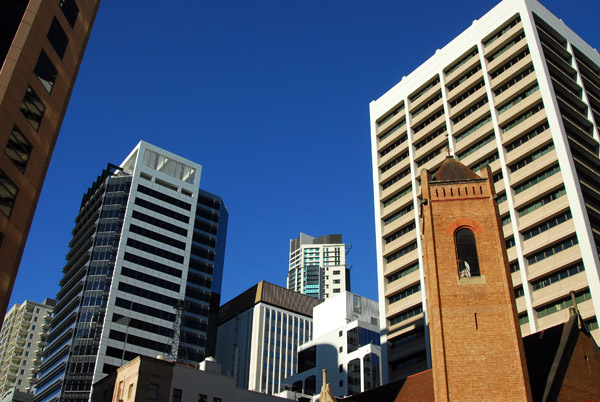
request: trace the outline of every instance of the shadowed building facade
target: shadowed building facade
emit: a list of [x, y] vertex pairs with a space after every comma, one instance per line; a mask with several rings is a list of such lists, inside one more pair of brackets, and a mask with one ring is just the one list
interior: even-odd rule
[[0, 318], [4, 316], [10, 297], [25, 244], [46, 173], [100, 1], [60, 0], [49, 1], [35, 0], [3, 0], [0, 5], [0, 262]]

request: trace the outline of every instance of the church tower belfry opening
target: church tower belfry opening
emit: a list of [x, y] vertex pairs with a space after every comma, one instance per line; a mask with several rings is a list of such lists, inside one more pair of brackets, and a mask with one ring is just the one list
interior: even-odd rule
[[506, 254], [491, 175], [488, 167], [476, 174], [452, 157], [447, 157], [434, 176], [425, 170], [421, 172], [422, 229], [424, 250], [426, 287], [435, 401], [464, 400], [465, 396], [474, 401], [488, 400], [531, 401], [531, 391]]

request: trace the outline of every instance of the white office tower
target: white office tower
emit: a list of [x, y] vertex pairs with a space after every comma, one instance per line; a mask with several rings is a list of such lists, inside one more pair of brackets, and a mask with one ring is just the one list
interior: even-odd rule
[[596, 340], [600, 342], [597, 315], [600, 310], [600, 292], [598, 248], [600, 244], [600, 161], [599, 157], [600, 89], [600, 55], [536, 0], [505, 0], [496, 6], [381, 97], [370, 104], [380, 309], [385, 355], [388, 351], [390, 378], [395, 380], [428, 367], [427, 311], [424, 281], [420, 217], [420, 172], [425, 168], [434, 173], [449, 153], [475, 172], [488, 164], [492, 171], [522, 332], [526, 335], [566, 321], [572, 292], [585, 322]]
[[227, 212], [220, 198], [199, 189], [201, 165], [141, 141], [120, 166], [109, 165], [84, 195], [73, 233], [52, 323], [35, 393], [35, 402], [56, 401], [84, 402], [89, 400], [91, 385], [139, 355], [155, 357], [161, 353], [169, 358], [194, 364], [214, 353], [222, 276], [227, 218]]
[[286, 382], [291, 390], [313, 395], [321, 390], [323, 380], [321, 371], [327, 369], [327, 378], [332, 387], [333, 394], [337, 397], [357, 394], [381, 385], [381, 371], [382, 367], [378, 312], [378, 302], [349, 292], [344, 292], [314, 307], [313, 312], [313, 340], [301, 345], [298, 352], [298, 374], [287, 378]]
[[345, 291], [350, 291], [350, 266], [346, 264], [346, 256], [352, 246], [342, 243], [342, 234], [332, 234], [315, 238], [301, 232], [299, 237], [295, 239], [290, 239], [289, 267], [287, 283], [287, 288], [320, 300], [324, 300], [337, 294], [341, 294]]
[[47, 299], [40, 303], [27, 300], [20, 304], [15, 304], [6, 314], [0, 335], [0, 400], [8, 391], [14, 390], [33, 394], [33, 386], [37, 380], [41, 359], [41, 355], [45, 345], [54, 307], [56, 303], [54, 299]]
[[294, 292], [267, 282], [263, 281], [223, 305], [220, 309], [216, 358], [221, 365], [223, 374], [235, 378], [237, 386], [251, 390], [271, 394], [276, 394], [284, 390], [284, 380], [297, 372], [297, 352], [298, 346], [312, 339], [312, 315], [313, 307], [318, 304], [319, 300]]

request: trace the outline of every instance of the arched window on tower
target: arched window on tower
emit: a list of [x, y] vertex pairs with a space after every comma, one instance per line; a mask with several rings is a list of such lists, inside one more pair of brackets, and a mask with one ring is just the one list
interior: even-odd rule
[[478, 262], [476, 242], [474, 233], [468, 228], [459, 228], [455, 233], [455, 241], [457, 253], [458, 269], [459, 278], [467, 277], [480, 276], [479, 262]]

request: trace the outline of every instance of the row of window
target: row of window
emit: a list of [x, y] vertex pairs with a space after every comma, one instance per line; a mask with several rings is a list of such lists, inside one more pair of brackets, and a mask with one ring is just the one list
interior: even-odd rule
[[389, 321], [389, 325], [392, 326], [403, 321], [422, 313], [423, 311], [422, 305], [417, 306], [417, 307], [404, 311], [401, 313], [390, 318]]
[[[540, 307], [535, 309], [539, 318], [541, 318], [554, 313], [568, 308], [573, 306], [573, 301], [570, 295], [564, 298], [547, 305]], [[588, 288], [575, 294], [576, 303], [581, 303], [587, 300], [591, 300], [591, 294]]]
[[160, 214], [166, 216], [184, 223], [189, 225], [189, 217], [185, 215], [172, 210], [153, 203], [149, 201], [136, 197], [134, 203], [139, 206]]
[[527, 258], [529, 265], [536, 263], [554, 255], [562, 251], [572, 247], [578, 244], [577, 237], [573, 236], [573, 237], [559, 243], [551, 246], [528, 257]]
[[420, 291], [421, 287], [420, 283], [413, 286], [403, 290], [389, 297], [388, 298], [388, 304], [392, 304]]
[[145, 273], [128, 268], [123, 266], [121, 270], [121, 274], [127, 277], [149, 284], [175, 292], [179, 292], [180, 288], [179, 284], [162, 279]]
[[419, 266], [418, 262], [412, 265], [401, 270], [387, 277], [388, 284], [389, 284], [411, 273], [419, 270]]
[[187, 229], [180, 227], [143, 213], [136, 210], [134, 210], [132, 214], [133, 218], [138, 220], [160, 228], [164, 229], [182, 236], [187, 237]]
[[170, 236], [166, 236], [148, 229], [139, 226], [134, 224], [130, 224], [129, 228], [129, 232], [134, 233], [167, 245], [177, 248], [184, 251], [186, 247], [186, 243], [178, 240]]
[[175, 262], [182, 263], [184, 262], [184, 256], [168, 251], [134, 239], [128, 237], [127, 242], [127, 246], [161, 257]]
[[400, 218], [408, 213], [414, 209], [414, 207], [412, 203], [411, 202], [408, 206], [392, 215], [384, 220], [384, 225], [387, 225]]
[[180, 278], [182, 277], [182, 271], [176, 268], [171, 267], [160, 263], [153, 260], [147, 259], [143, 257], [126, 252], [125, 252], [124, 256], [124, 260], [139, 265], [152, 269], [156, 271]]

